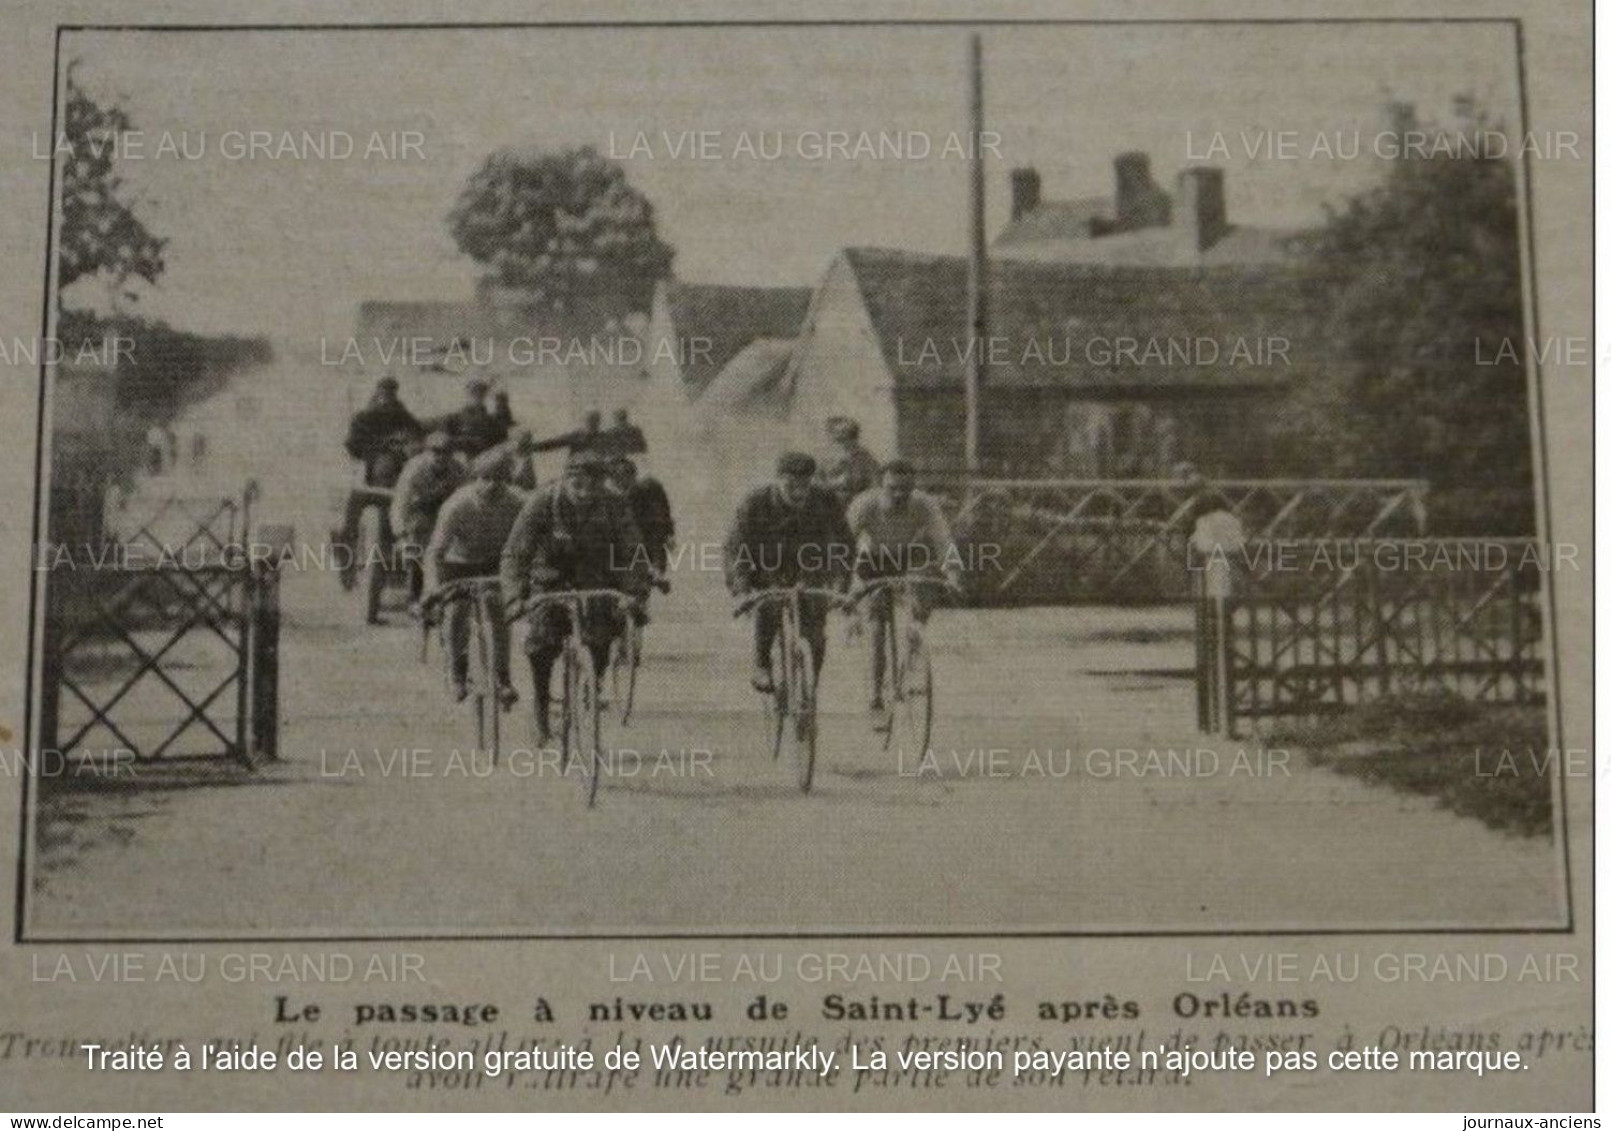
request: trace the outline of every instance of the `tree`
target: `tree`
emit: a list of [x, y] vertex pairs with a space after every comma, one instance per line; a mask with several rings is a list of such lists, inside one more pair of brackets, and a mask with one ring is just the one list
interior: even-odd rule
[[1286, 436], [1292, 454], [1317, 474], [1427, 477], [1434, 486], [1434, 514], [1452, 528], [1531, 531], [1531, 467], [1516, 193], [1512, 162], [1491, 140], [1500, 133], [1469, 100], [1461, 99], [1450, 128], [1422, 126], [1406, 108], [1396, 107], [1397, 135], [1422, 141], [1393, 161], [1383, 181], [1332, 211], [1312, 250], [1313, 265], [1328, 282], [1325, 356], [1340, 360], [1297, 388]]
[[616, 314], [648, 310], [656, 282], [669, 275], [674, 252], [656, 233], [653, 207], [641, 193], [628, 184], [622, 168], [587, 146], [550, 155], [503, 150], [493, 153], [469, 179], [447, 221], [460, 250], [484, 267], [487, 283], [528, 293], [537, 303], [559, 311], [573, 311], [585, 305], [600, 306]]
[[133, 128], [128, 114], [118, 105], [100, 106], [81, 88], [74, 75], [76, 64], [68, 68], [67, 97], [62, 134], [61, 190], [62, 218], [59, 245], [58, 285], [62, 290], [85, 277], [106, 276], [117, 297], [134, 298], [125, 288], [132, 277], [154, 284], [164, 269], [163, 254], [167, 241], [153, 235], [125, 201], [125, 185], [116, 172], [117, 147]]

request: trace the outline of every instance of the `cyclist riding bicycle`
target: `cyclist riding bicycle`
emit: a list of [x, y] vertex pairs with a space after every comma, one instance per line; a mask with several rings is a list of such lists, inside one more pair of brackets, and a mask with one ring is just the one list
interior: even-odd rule
[[820, 477], [821, 484], [833, 492], [846, 507], [860, 493], [877, 485], [879, 473], [879, 461], [860, 442], [860, 425], [855, 421], [843, 415], [828, 418], [825, 428], [830, 440], [831, 451]]
[[669, 563], [669, 554], [675, 531], [669, 498], [662, 484], [654, 477], [640, 474], [633, 460], [625, 456], [611, 458], [609, 485], [625, 499], [642, 538], [638, 554], [645, 562], [656, 585], [669, 592], [669, 583], [666, 579]]
[[[778, 458], [776, 481], [753, 490], [740, 504], [724, 548], [728, 587], [735, 597], [742, 597], [757, 589], [788, 587], [799, 584], [843, 590], [850, 578], [854, 542], [839, 499], [828, 489], [813, 482], [817, 462], [805, 453], [789, 452]], [[773, 692], [770, 655], [783, 613], [774, 603], [759, 607], [755, 617], [752, 686], [761, 693]], [[811, 645], [815, 669], [819, 672], [825, 657], [828, 603], [810, 595], [802, 602], [801, 633]]]
[[[857, 543], [856, 576], [861, 584], [886, 577], [939, 572], [953, 588], [960, 587], [961, 561], [951, 531], [937, 498], [915, 489], [916, 470], [908, 460], [896, 459], [883, 465], [880, 484], [863, 492], [851, 502], [846, 518]], [[868, 614], [874, 626], [872, 654], [873, 697], [869, 709], [876, 713], [886, 709], [878, 689], [883, 687], [887, 633], [880, 631], [893, 614], [893, 593], [887, 588], [868, 598]], [[912, 617], [919, 625], [927, 621], [932, 605], [931, 595], [922, 587], [913, 587], [910, 593]]]
[[[474, 479], [457, 489], [442, 505], [424, 557], [428, 580], [433, 591], [454, 581], [498, 576], [501, 554], [525, 497], [509, 487], [507, 463], [495, 460], [478, 468]], [[483, 610], [493, 635], [493, 660], [499, 704], [507, 709], [518, 697], [509, 680], [509, 647], [507, 626], [496, 585], [481, 596]], [[455, 698], [462, 701], [468, 694], [470, 608], [465, 600], [456, 600], [449, 605], [447, 628]]]
[[[614, 589], [640, 600], [648, 589], [648, 572], [638, 552], [642, 538], [625, 500], [606, 486], [607, 459], [584, 448], [571, 453], [562, 481], [535, 492], [524, 504], [503, 547], [499, 568], [503, 598], [511, 605], [535, 593], [587, 589]], [[525, 645], [532, 671], [539, 745], [550, 742], [549, 696], [553, 668], [573, 627], [568, 609], [551, 603], [532, 616]], [[599, 600], [586, 606], [580, 631], [592, 657], [596, 675], [602, 676], [608, 664], [610, 649], [622, 627], [616, 606]]]
[[394, 489], [390, 516], [392, 528], [410, 550], [406, 561], [409, 577], [408, 595], [411, 609], [416, 611], [423, 592], [424, 574], [421, 552], [428, 545], [437, 516], [444, 503], [466, 480], [466, 470], [454, 454], [452, 440], [446, 433], [438, 431], [427, 436], [425, 450], [412, 457], [404, 466]]

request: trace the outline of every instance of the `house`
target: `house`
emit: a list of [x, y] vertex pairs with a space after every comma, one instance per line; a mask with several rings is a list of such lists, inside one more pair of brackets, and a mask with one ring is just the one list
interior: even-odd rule
[[1124, 266], [1265, 266], [1290, 263], [1301, 254], [1311, 234], [1308, 230], [1272, 228], [1232, 223], [1227, 211], [1224, 170], [1211, 166], [1188, 167], [1179, 173], [1173, 193], [1155, 182], [1147, 154], [1133, 151], [1118, 155], [1114, 163], [1115, 194], [1062, 201], [1043, 199], [1041, 175], [1034, 167], [1011, 171], [1011, 219], [991, 245], [995, 258]]
[[1315, 328], [1323, 310], [1320, 281], [1296, 266], [1115, 266], [1074, 262], [998, 261], [989, 270], [989, 331], [984, 342], [970, 344], [966, 318], [967, 264], [964, 258], [855, 247], [836, 256], [814, 296], [784, 378], [792, 403], [791, 422], [803, 443], [814, 441], [828, 416], [847, 415], [861, 422], [864, 441], [877, 456], [905, 455], [930, 472], [956, 471], [964, 465], [965, 381], [973, 349], [983, 362], [980, 456], [987, 472], [999, 475], [1140, 478], [1168, 475], [1178, 461], [1190, 461], [1211, 474], [1265, 475], [1269, 452], [1262, 434], [1289, 386], [1320, 361]]
[[[666, 386], [680, 388], [689, 400], [697, 400], [720, 374], [751, 345], [762, 340], [789, 341], [798, 334], [812, 296], [809, 287], [754, 287], [686, 283], [667, 280], [657, 286], [644, 353], [651, 378]], [[760, 351], [768, 357], [776, 356], [775, 345]], [[757, 360], [753, 357], [745, 361], [746, 371]]]

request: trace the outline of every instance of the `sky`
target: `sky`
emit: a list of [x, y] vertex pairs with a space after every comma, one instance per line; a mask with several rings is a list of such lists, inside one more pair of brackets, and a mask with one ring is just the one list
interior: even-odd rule
[[[121, 99], [141, 135], [118, 165], [141, 217], [170, 242], [166, 275], [138, 306], [185, 329], [311, 339], [350, 332], [359, 302], [370, 299], [468, 299], [477, 271], [449, 238], [444, 220], [466, 179], [490, 152], [503, 147], [554, 149], [588, 143], [617, 160], [654, 205], [679, 278], [710, 283], [813, 285], [841, 247], [867, 245], [959, 254], [966, 247], [967, 162], [947, 143], [966, 138], [966, 30], [961, 28], [723, 28], [211, 32], [71, 32], [62, 47], [95, 97]], [[1131, 148], [1149, 153], [1156, 179], [1169, 187], [1182, 166], [1207, 162], [1225, 167], [1231, 221], [1300, 227], [1381, 174], [1370, 156], [1389, 98], [1444, 116], [1455, 95], [1469, 92], [1516, 131], [1514, 44], [1503, 24], [1072, 26], [984, 29], [988, 230], [1007, 221], [1009, 169], [1038, 167], [1047, 199], [1112, 193], [1112, 157]], [[830, 136], [881, 141], [884, 155], [866, 159], [826, 150]], [[253, 130], [275, 146], [274, 154], [245, 152]], [[1327, 158], [1356, 139], [1366, 159]], [[37, 157], [52, 148], [45, 126], [30, 140]]]

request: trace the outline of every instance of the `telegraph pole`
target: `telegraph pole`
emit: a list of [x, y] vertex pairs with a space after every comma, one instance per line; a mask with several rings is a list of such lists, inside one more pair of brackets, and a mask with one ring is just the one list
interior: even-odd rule
[[981, 471], [980, 450], [980, 390], [984, 373], [985, 346], [988, 340], [988, 266], [985, 230], [985, 182], [983, 158], [984, 110], [981, 36], [974, 32], [969, 39], [970, 179], [969, 221], [970, 225], [970, 250], [967, 280], [968, 358], [965, 380], [965, 463], [970, 483]]

